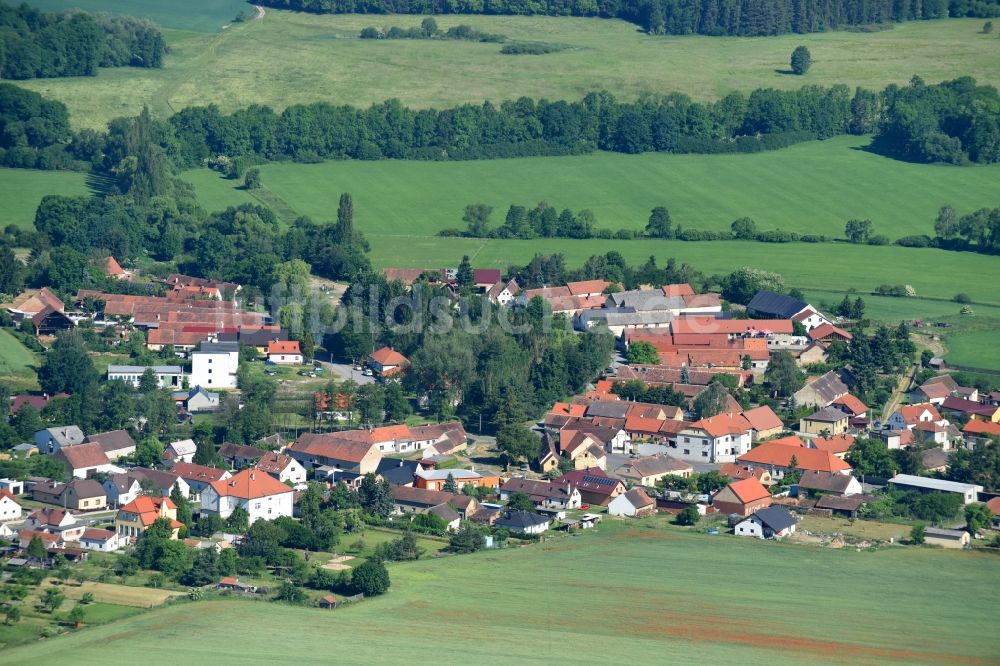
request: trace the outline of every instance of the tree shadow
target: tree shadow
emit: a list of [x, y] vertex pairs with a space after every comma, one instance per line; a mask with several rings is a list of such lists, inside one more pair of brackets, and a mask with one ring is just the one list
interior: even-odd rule
[[102, 197], [108, 194], [114, 185], [114, 179], [107, 175], [91, 172], [86, 175], [85, 182], [86, 186], [91, 192], [92, 196], [98, 197]]
[[793, 70], [789, 69], [775, 69], [774, 72], [781, 75], [787, 75], [796, 76], [796, 74]]

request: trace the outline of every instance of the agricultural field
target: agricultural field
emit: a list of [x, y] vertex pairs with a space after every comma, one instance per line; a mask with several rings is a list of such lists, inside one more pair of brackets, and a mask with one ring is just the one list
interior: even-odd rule
[[38, 360], [34, 353], [26, 347], [8, 331], [0, 329], [0, 381], [7, 383], [13, 389], [29, 389], [38, 387], [34, 368], [38, 365]]
[[[330, 612], [252, 601], [210, 601], [170, 606], [78, 633], [1, 652], [0, 663], [23, 664], [71, 658], [77, 664], [104, 664], [108, 655], [127, 649], [151, 664], [210, 659], [215, 663], [328, 662], [331, 645], [340, 645], [341, 661], [392, 663], [431, 653], [437, 663], [468, 663], [469, 654], [488, 654], [514, 662], [578, 663], [595, 658], [595, 650], [623, 661], [648, 662], [651, 654], [671, 664], [697, 653], [701, 661], [717, 664], [799, 664], [805, 662], [940, 664], [994, 662], [998, 642], [988, 608], [997, 594], [1000, 560], [994, 556], [926, 549], [892, 548], [873, 552], [771, 543], [679, 531], [656, 521], [608, 524], [576, 538], [565, 537], [529, 547], [392, 565], [393, 586], [386, 596]], [[441, 627], [463, 627], [442, 640]]]
[[[127, 68], [102, 69], [97, 77], [37, 80], [20, 84], [66, 103], [76, 126], [101, 127], [113, 116], [138, 114], [144, 104], [161, 117], [188, 106], [215, 103], [227, 112], [256, 102], [280, 109], [291, 104], [319, 101], [364, 106], [394, 97], [413, 107], [435, 107], [528, 97], [575, 100], [589, 91], [605, 89], [629, 99], [643, 92], [684, 92], [699, 100], [716, 99], [735, 89], [746, 91], [761, 87], [796, 88], [804, 84], [882, 87], [889, 83], [905, 83], [916, 73], [931, 83], [966, 73], [985, 83], [1000, 83], [995, 36], [980, 34], [981, 19], [908, 22], [879, 33], [838, 32], [754, 38], [690, 36], [648, 36], [625, 21], [590, 18], [556, 17], [436, 16], [442, 30], [460, 24], [517, 40], [565, 45], [567, 50], [542, 56], [501, 56], [499, 44], [452, 40], [360, 40], [357, 34], [368, 25], [411, 27], [419, 24], [423, 16], [315, 15], [267, 9], [265, 18], [219, 29], [241, 10], [254, 11], [249, 4], [220, 0], [203, 3], [169, 0], [32, 0], [38, 7], [83, 6], [88, 9], [112, 9], [152, 18], [166, 28], [171, 52], [162, 71]], [[810, 47], [814, 62], [807, 78], [787, 75], [790, 53], [800, 43]]]
[[992, 370], [1000, 372], [1000, 317], [988, 318], [982, 316], [984, 312], [977, 310], [975, 320], [961, 322], [955, 331], [947, 333], [943, 339], [947, 350], [945, 361], [951, 365]]
[[11, 225], [29, 229], [33, 228], [35, 213], [39, 203], [44, 196], [49, 194], [78, 195], [88, 194], [86, 183], [86, 175], [82, 173], [62, 171], [44, 171], [21, 169], [0, 168], [0, 200], [3, 204], [0, 208], [0, 227]]

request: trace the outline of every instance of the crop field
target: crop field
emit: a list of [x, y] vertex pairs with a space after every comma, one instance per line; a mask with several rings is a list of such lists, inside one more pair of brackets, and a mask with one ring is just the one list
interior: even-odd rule
[[24, 228], [32, 228], [37, 207], [43, 196], [50, 194], [79, 195], [88, 193], [85, 174], [74, 172], [0, 168], [0, 215], [0, 228], [11, 224]]
[[71, 658], [75, 664], [105, 664], [109, 653], [141, 654], [147, 664], [210, 660], [215, 663], [329, 662], [332, 654], [347, 663], [399, 663], [419, 654], [432, 655], [435, 663], [469, 663], [469, 654], [487, 655], [497, 663], [576, 663], [602, 661], [611, 654], [617, 661], [679, 663], [697, 655], [700, 662], [718, 664], [848, 663], [853, 664], [993, 664], [1000, 643], [989, 608], [999, 591], [1000, 558], [970, 553], [902, 548], [864, 552], [752, 541], [683, 532], [649, 523], [607, 525], [577, 538], [566, 537], [530, 547], [391, 565], [392, 588], [386, 596], [330, 612], [254, 601], [211, 601], [171, 606], [70, 635], [0, 652], [0, 664], [48, 663]]
[[[215, 103], [228, 112], [255, 102], [281, 109], [290, 104], [323, 101], [363, 106], [391, 98], [421, 108], [512, 99], [525, 95], [553, 99], [576, 99], [593, 90], [607, 90], [630, 99], [643, 92], [684, 92], [698, 99], [716, 99], [735, 89], [746, 91], [761, 87], [794, 88], [807, 84], [882, 87], [889, 83], [905, 83], [916, 73], [931, 83], [966, 73], [985, 83], [1000, 84], [1000, 60], [996, 56], [996, 36], [980, 34], [981, 19], [905, 23], [880, 33], [839, 32], [755, 38], [688, 36], [648, 36], [622, 20], [562, 17], [436, 16], [442, 30], [463, 23], [485, 32], [505, 34], [510, 40], [556, 43], [570, 48], [543, 56], [501, 56], [500, 45], [457, 40], [360, 40], [357, 35], [365, 25], [415, 27], [424, 17], [387, 15], [313, 15], [268, 9], [265, 18], [219, 29], [240, 10], [253, 11], [250, 5], [227, 0], [203, 2], [167, 0], [33, 0], [39, 7], [80, 6], [90, 9], [114, 9], [149, 17], [171, 30], [166, 33], [171, 52], [162, 71], [130, 68], [102, 69], [97, 77], [33, 80], [22, 85], [67, 103], [76, 126], [100, 127], [116, 115], [136, 115], [145, 104], [162, 117], [187, 106]], [[788, 75], [789, 55], [799, 43], [810, 47], [814, 63], [807, 77]]]

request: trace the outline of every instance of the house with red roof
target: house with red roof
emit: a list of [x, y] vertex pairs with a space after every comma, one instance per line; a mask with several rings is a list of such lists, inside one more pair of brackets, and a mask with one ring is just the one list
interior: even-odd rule
[[820, 437], [814, 438], [809, 441], [809, 446], [816, 449], [828, 452], [843, 460], [850, 448], [855, 443], [855, 436], [850, 434], [844, 434], [830, 437]]
[[1000, 423], [996, 423], [979, 420], [969, 420], [963, 428], [962, 431], [966, 444], [971, 447], [978, 445], [987, 441], [991, 438], [1000, 438]]
[[758, 441], [772, 437], [779, 434], [785, 429], [784, 424], [774, 411], [768, 406], [764, 405], [753, 409], [743, 411], [742, 415], [749, 423], [751, 427], [751, 433], [753, 441]]
[[860, 399], [849, 393], [835, 399], [830, 405], [842, 410], [852, 418], [865, 418], [867, 415], [868, 408]]
[[372, 353], [368, 358], [368, 366], [381, 378], [387, 378], [395, 376], [404, 371], [410, 364], [409, 360], [399, 352], [390, 347], [383, 347]]
[[554, 481], [557, 483], [575, 486], [580, 493], [582, 503], [600, 506], [606, 506], [616, 497], [626, 492], [627, 488], [621, 481], [610, 477], [600, 468], [593, 467], [588, 469], [574, 470], [566, 473]]
[[752, 427], [749, 421], [740, 414], [730, 412], [699, 420], [680, 430], [674, 439], [673, 445], [677, 450], [674, 455], [682, 459], [690, 461], [718, 463], [734, 462], [738, 457], [750, 450], [752, 439]]
[[757, 510], [770, 506], [772, 502], [772, 497], [770, 493], [757, 478], [752, 477], [736, 481], [721, 489], [714, 495], [712, 504], [719, 512], [727, 514], [735, 514], [745, 517]]
[[293, 513], [293, 500], [294, 490], [267, 473], [256, 469], [244, 469], [232, 477], [215, 481], [201, 492], [201, 511], [217, 515], [223, 519], [227, 519], [238, 506], [247, 510], [250, 524], [259, 519], [272, 520], [281, 516], [291, 517]]
[[297, 460], [286, 454], [275, 452], [266, 452], [256, 464], [255, 468], [270, 475], [280, 482], [296, 484], [305, 483], [307, 476], [306, 470]]
[[889, 429], [898, 430], [906, 429], [913, 430], [918, 423], [927, 423], [941, 425], [948, 425], [948, 421], [942, 417], [935, 406], [928, 402], [901, 406], [891, 415], [887, 422]]
[[185, 481], [189, 487], [188, 495], [190, 499], [196, 502], [200, 502], [200, 493], [212, 483], [219, 480], [228, 478], [232, 476], [229, 470], [201, 465], [188, 462], [178, 461], [171, 466], [170, 471]]
[[22, 518], [23, 509], [21, 505], [17, 500], [16, 496], [6, 489], [0, 489], [0, 522], [4, 522], [18, 520]]
[[834, 341], [850, 342], [853, 338], [852, 334], [844, 330], [829, 323], [824, 323], [808, 331], [808, 337], [815, 342], [819, 342], [826, 343]]
[[734, 481], [753, 477], [758, 479], [764, 486], [771, 486], [775, 482], [772, 478], [770, 472], [763, 468], [752, 468], [736, 463], [727, 463], [722, 465], [719, 471], [720, 475], [727, 477]]
[[304, 363], [304, 358], [299, 341], [287, 340], [273, 340], [268, 343], [267, 352], [267, 362], [272, 364], [293, 365], [300, 365]]
[[121, 507], [118, 511], [115, 518], [115, 531], [118, 535], [120, 541], [134, 543], [153, 523], [162, 518], [170, 522], [172, 529], [171, 538], [177, 540], [179, 528], [183, 525], [177, 519], [177, 509], [170, 497], [155, 497], [140, 495], [131, 502]]
[[829, 451], [809, 447], [795, 435], [763, 443], [739, 457], [736, 461], [750, 468], [763, 468], [769, 471], [774, 478], [781, 479], [794, 462], [794, 467], [803, 472], [810, 470], [833, 473], [850, 474], [852, 467]]

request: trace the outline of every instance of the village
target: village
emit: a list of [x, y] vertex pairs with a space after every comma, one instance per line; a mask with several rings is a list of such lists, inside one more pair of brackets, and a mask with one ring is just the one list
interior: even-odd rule
[[[990, 476], [1000, 431], [1000, 393], [962, 386], [928, 353], [919, 354], [904, 325], [893, 332], [828, 312], [792, 296], [759, 289], [744, 308], [684, 283], [626, 289], [603, 279], [526, 290], [496, 269], [385, 269], [384, 282], [401, 295], [429, 285], [460, 310], [468, 299], [480, 299], [499, 311], [543, 311], [570, 337], [597, 334], [613, 337], [613, 347], [583, 391], [552, 402], [540, 419], [516, 419], [492, 430], [479, 420], [456, 417], [457, 393], [442, 395], [421, 362], [388, 345], [357, 356], [281, 316], [245, 304], [241, 285], [175, 274], [147, 282], [109, 258], [100, 265], [109, 279], [131, 285], [121, 293], [81, 289], [69, 303], [48, 289], [28, 290], [2, 306], [10, 329], [40, 342], [58, 360], [66, 391], [10, 394], [0, 493], [0, 521], [8, 626], [31, 615], [33, 630], [45, 635], [86, 624], [84, 604], [115, 598], [114, 587], [148, 587], [169, 598], [236, 594], [332, 608], [387, 592], [390, 577], [385, 562], [524, 545], [602, 529], [611, 521], [651, 521], [660, 529], [699, 530], [711, 535], [790, 541], [812, 547], [992, 549], [1000, 546], [1000, 487], [976, 481]], [[73, 420], [99, 388], [112, 396], [98, 411], [132, 403], [105, 432]], [[75, 395], [71, 373], [95, 360], [102, 365], [96, 381]], [[298, 400], [292, 419], [267, 411], [280, 400]], [[872, 363], [864, 354], [889, 346], [897, 358]], [[64, 589], [78, 604], [63, 616]], [[99, 414], [86, 417], [91, 425], [113, 422]]]

